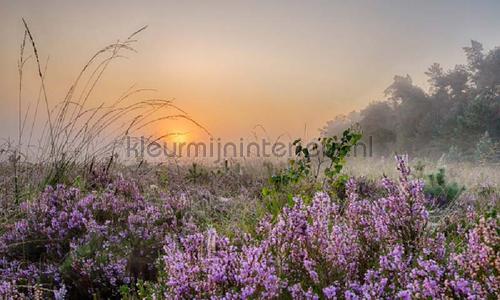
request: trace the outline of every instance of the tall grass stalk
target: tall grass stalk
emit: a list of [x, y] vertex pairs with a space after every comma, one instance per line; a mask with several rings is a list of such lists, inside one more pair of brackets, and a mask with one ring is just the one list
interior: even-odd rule
[[[173, 103], [173, 99], [165, 99], [153, 97], [145, 97], [145, 93], [155, 91], [151, 89], [143, 89], [132, 86], [117, 98], [92, 105], [95, 92], [98, 84], [105, 84], [103, 76], [113, 62], [129, 53], [134, 53], [138, 35], [146, 30], [147, 26], [141, 27], [123, 40], [118, 40], [100, 49], [87, 61], [70, 86], [63, 99], [59, 102], [49, 99], [46, 77], [48, 61], [42, 66], [40, 53], [32, 31], [26, 20], [22, 19], [24, 34], [21, 44], [18, 65], [19, 84], [18, 89], [18, 133], [16, 146], [9, 141], [4, 143], [0, 155], [10, 154], [9, 159], [13, 168], [14, 182], [14, 192], [16, 201], [22, 198], [20, 184], [56, 184], [64, 181], [70, 170], [93, 168], [97, 162], [104, 162], [107, 171], [116, 159], [118, 150], [130, 136], [153, 132], [152, 128], [167, 120], [186, 120], [209, 134], [205, 127], [191, 118], [186, 112]], [[36, 70], [39, 86], [38, 96], [32, 100], [27, 100], [24, 91], [24, 71], [31, 58]], [[170, 135], [162, 131], [159, 135], [148, 135], [147, 141], [152, 143]], [[44, 106], [45, 114], [41, 115], [40, 104]], [[37, 174], [36, 179], [32, 178], [31, 174]]]

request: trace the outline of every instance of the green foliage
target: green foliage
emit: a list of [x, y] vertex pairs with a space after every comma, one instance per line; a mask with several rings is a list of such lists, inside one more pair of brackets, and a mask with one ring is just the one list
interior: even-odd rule
[[[290, 160], [287, 168], [270, 177], [269, 181], [271, 185], [262, 189], [262, 195], [265, 199], [263, 205], [264, 211], [275, 217], [280, 213], [283, 207], [287, 205], [293, 206], [293, 196], [301, 196], [305, 203], [316, 190], [322, 189], [333, 191], [341, 200], [345, 197], [345, 185], [349, 176], [341, 174], [346, 159], [362, 137], [360, 132], [351, 128], [347, 128], [342, 134], [340, 138], [336, 136], [330, 137], [321, 137], [317, 139], [318, 143], [314, 143], [309, 147], [303, 145], [299, 138], [292, 143], [295, 147], [295, 158]], [[319, 182], [319, 176], [322, 166], [326, 163], [323, 172], [323, 181]], [[313, 158], [317, 158], [319, 163], [313, 164]]]
[[86, 186], [86, 184], [85, 180], [82, 176], [78, 175], [74, 180], [73, 182], [73, 186], [81, 190], [84, 190]]
[[421, 161], [420, 160], [415, 164], [414, 169], [416, 177], [421, 178], [425, 177], [424, 176], [423, 173], [424, 175], [425, 164]]
[[447, 181], [445, 173], [445, 169], [441, 168], [435, 174], [431, 174], [427, 176], [427, 181], [424, 189], [424, 193], [435, 201], [438, 206], [443, 207], [447, 206], [451, 203], [458, 198], [458, 196], [466, 189], [462, 186], [460, 186], [455, 182], [451, 183]]
[[150, 300], [165, 299], [165, 285], [158, 283], [167, 279], [167, 275], [165, 272], [165, 266], [162, 259], [159, 257], [155, 263], [155, 266], [158, 271], [156, 278], [152, 281], [150, 281], [139, 279], [134, 284], [130, 285], [123, 285], [119, 287], [121, 299], [126, 300]]
[[158, 182], [160, 187], [165, 189], [168, 187], [169, 179], [168, 169], [166, 168], [160, 168], [156, 173]]
[[339, 174], [331, 183], [332, 190], [333, 190], [338, 198], [342, 200], [346, 198], [346, 184], [349, 178], [349, 176], [345, 174]]
[[324, 156], [328, 158], [330, 162], [328, 166], [324, 169], [324, 174], [327, 179], [331, 181], [340, 173], [345, 163], [345, 160], [351, 151], [353, 147], [355, 147], [363, 135], [358, 131], [350, 129], [346, 129], [340, 139], [336, 137], [338, 136], [320, 138], [322, 146]]
[[53, 167], [49, 169], [49, 173], [47, 175], [45, 179], [42, 183], [42, 187], [43, 186], [49, 185], [54, 186], [60, 183], [67, 184], [68, 182], [68, 172], [73, 166], [72, 166], [66, 161], [64, 155], [61, 160], [54, 162]]
[[134, 300], [138, 299], [147, 300], [163, 299], [162, 286], [156, 283], [150, 282], [148, 281], [138, 280], [134, 289], [129, 286], [125, 285], [120, 286], [119, 290], [120, 292], [121, 299], [126, 300]]
[[[317, 181], [323, 159], [326, 159], [327, 166], [324, 170], [325, 182], [332, 183], [343, 168], [346, 158], [362, 137], [362, 133], [350, 128], [345, 130], [340, 138], [336, 136], [330, 137], [321, 137], [316, 140], [320, 143], [314, 143], [310, 149], [302, 144], [301, 138], [292, 142], [295, 147], [295, 159], [291, 159], [287, 169], [281, 171], [279, 174], [271, 176], [270, 181], [274, 186], [278, 190], [284, 186], [291, 184], [295, 184], [304, 179], [308, 179], [313, 181]], [[316, 171], [313, 170], [312, 157], [312, 153], [317, 157], [319, 162], [316, 167]]]
[[199, 183], [206, 180], [208, 176], [208, 172], [202, 167], [200, 167], [197, 163], [193, 163], [190, 169], [188, 169], [188, 175], [187, 173], [186, 178], [189, 182], [196, 183], [194, 184]]
[[[289, 160], [288, 168], [280, 172], [279, 174], [271, 176], [270, 181], [274, 186], [278, 190], [287, 185], [298, 182], [302, 179], [307, 177], [311, 172], [311, 156], [308, 147], [303, 147], [300, 139], [298, 139], [293, 142], [293, 146], [295, 146], [295, 154], [296, 158]], [[317, 148], [317, 145], [314, 146]]]
[[497, 208], [495, 207], [490, 207], [484, 214], [486, 219], [494, 219], [498, 220], [498, 215]]

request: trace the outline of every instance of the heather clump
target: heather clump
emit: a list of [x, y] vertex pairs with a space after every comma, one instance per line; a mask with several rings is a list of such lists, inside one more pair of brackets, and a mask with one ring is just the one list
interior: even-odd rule
[[165, 280], [166, 290], [165, 297], [198, 298], [209, 298], [215, 296], [235, 298], [263, 297], [268, 298], [276, 297], [279, 293], [280, 280], [277, 276], [274, 266], [271, 262], [272, 258], [262, 247], [248, 245], [239, 248], [231, 244], [227, 238], [219, 236], [213, 229], [203, 234], [199, 233], [182, 238], [180, 242], [176, 242], [168, 238], [164, 249], [165, 253], [163, 260], [166, 276]]
[[151, 279], [156, 276], [155, 261], [163, 239], [167, 232], [186, 230], [178, 225], [185, 222], [183, 212], [184, 206], [182, 197], [176, 198], [161, 194], [157, 201], [148, 201], [143, 197], [136, 184], [120, 177], [100, 192], [93, 192], [85, 195], [80, 190], [59, 185], [55, 187], [47, 187], [41, 195], [32, 201], [23, 203], [19, 220], [7, 228], [0, 238], [0, 250], [3, 268], [2, 280], [18, 288], [16, 293], [30, 296], [36, 285], [55, 287], [66, 285], [72, 295], [83, 297], [87, 295], [116, 296], [119, 285], [128, 284], [140, 278]]
[[[496, 219], [480, 219], [478, 223], [470, 223], [470, 229], [454, 233], [463, 239], [464, 245], [457, 245], [447, 240], [444, 234], [432, 231], [428, 226], [427, 200], [423, 191], [423, 181], [416, 179], [411, 179], [406, 157], [398, 157], [399, 181], [384, 178], [380, 184], [386, 188], [385, 196], [378, 199], [364, 199], [359, 195], [356, 180], [350, 179], [346, 188], [348, 200], [341, 205], [337, 204], [326, 193], [317, 193], [308, 206], [299, 198], [295, 198], [292, 206], [284, 207], [275, 222], [261, 221], [258, 239], [247, 238], [241, 243], [234, 243], [212, 230], [183, 238], [178, 241], [168, 239], [164, 248], [163, 262], [165, 267], [163, 282], [166, 298], [272, 298], [277, 295], [298, 299], [341, 298], [352, 299], [397, 298], [401, 299], [420, 298], [468, 297], [475, 298], [492, 297], [498, 293], [498, 236]], [[252, 257], [252, 266], [258, 268], [244, 273], [252, 275], [251, 284], [241, 281], [241, 268], [248, 265], [249, 252]]]
[[[309, 197], [295, 196], [274, 215], [268, 214], [255, 221], [255, 227], [248, 231], [235, 225], [219, 230], [232, 212], [228, 203], [211, 199], [212, 192], [201, 185], [185, 192], [170, 192], [159, 186], [147, 188], [118, 175], [105, 186], [90, 192], [62, 185], [50, 186], [32, 200], [23, 202], [16, 216], [9, 222], [4, 223], [0, 236], [0, 292], [3, 297], [40, 298], [55, 298], [196, 299], [363, 299], [494, 298], [499, 292], [499, 250], [498, 219], [496, 213], [497, 199], [493, 193], [488, 208], [478, 209], [475, 197], [462, 199], [465, 210], [458, 205], [452, 213], [438, 212], [425, 194], [424, 181], [411, 174], [407, 156], [397, 156], [398, 178], [384, 177], [376, 183], [362, 178], [348, 178], [345, 183], [345, 199], [340, 199], [324, 191], [315, 192]], [[199, 211], [203, 206], [210, 214]], [[217, 223], [217, 214], [224, 220]]]

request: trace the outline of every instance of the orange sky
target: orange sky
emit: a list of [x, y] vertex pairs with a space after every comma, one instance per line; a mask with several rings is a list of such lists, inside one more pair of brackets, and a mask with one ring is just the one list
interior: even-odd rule
[[[348, 4], [343, 1], [274, 1], [270, 2], [214, 1], [67, 1], [0, 1], [0, 91], [2, 127], [0, 133], [2, 137], [13, 136], [17, 127], [17, 59], [23, 32], [21, 17], [25, 17], [31, 26], [43, 60], [49, 57], [47, 82], [49, 98], [54, 104], [61, 99], [85, 62], [100, 47], [123, 37], [144, 25], [150, 27], [138, 37], [137, 52], [112, 65], [90, 101], [97, 103], [117, 97], [134, 83], [137, 87], [158, 89], [151, 97], [172, 98], [196, 120], [209, 129], [214, 136], [230, 139], [251, 136], [254, 125], [261, 124], [273, 137], [286, 132], [293, 136], [302, 135], [306, 126], [309, 137], [318, 133], [317, 129], [336, 115], [364, 107], [370, 101], [380, 99], [395, 74], [410, 74], [418, 84], [425, 84], [424, 70], [436, 60], [446, 66], [465, 62], [461, 48], [472, 38], [483, 42], [486, 48], [500, 44], [499, 4], [489, 1], [467, 2], [458, 1], [422, 2], [364, 1]], [[194, 139], [203, 134], [184, 122], [172, 122], [157, 130], [185, 132]], [[38, 89], [27, 82], [25, 98], [34, 97]]]

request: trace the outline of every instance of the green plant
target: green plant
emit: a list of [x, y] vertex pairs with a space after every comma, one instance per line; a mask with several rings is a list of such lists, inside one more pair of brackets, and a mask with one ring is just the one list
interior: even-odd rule
[[349, 128], [343, 131], [342, 138], [338, 138], [337, 136], [320, 138], [319, 140], [321, 143], [323, 151], [323, 155], [329, 159], [329, 165], [325, 168], [324, 172], [326, 179], [330, 181], [334, 180], [336, 176], [340, 173], [345, 163], [345, 160], [348, 156], [351, 151], [358, 143], [362, 136], [360, 131], [353, 129]]
[[[351, 151], [358, 143], [362, 136], [361, 132], [351, 128], [349, 128], [343, 131], [342, 137], [338, 138], [337, 136], [327, 137], [321, 137], [317, 139], [318, 143], [313, 143], [311, 148], [302, 145], [301, 139], [298, 139], [293, 142], [293, 146], [295, 146], [295, 159], [291, 159], [287, 169], [281, 171], [279, 174], [271, 176], [270, 181], [274, 186], [277, 189], [290, 184], [295, 184], [304, 179], [309, 179], [313, 181], [317, 181], [323, 165], [325, 163], [328, 165], [323, 169], [325, 184], [333, 184], [343, 168], [346, 159]], [[314, 153], [318, 161], [315, 170], [313, 170], [314, 166], [312, 160], [313, 155], [310, 153]]]
[[166, 189], [168, 186], [169, 180], [169, 176], [168, 169], [166, 168], [159, 168], [159, 169], [156, 173], [157, 179], [160, 187], [164, 189]]
[[435, 204], [441, 207], [447, 206], [451, 203], [458, 198], [458, 196], [466, 189], [462, 186], [460, 186], [455, 182], [451, 183], [447, 181], [445, 173], [445, 169], [441, 168], [435, 174], [431, 174], [427, 176], [426, 184], [424, 189], [424, 193], [435, 202]]
[[186, 179], [190, 182], [195, 183], [195, 184], [207, 179], [208, 174], [206, 170], [198, 165], [197, 163], [193, 163], [191, 167], [191, 168], [188, 169], [188, 174], [186, 175]]
[[135, 285], [135, 288], [131, 288], [130, 286], [126, 285], [122, 285], [119, 289], [121, 298], [127, 300], [143, 299], [144, 300], [163, 299], [162, 295], [162, 287], [155, 283], [147, 281], [140, 280], [139, 279]]
[[415, 173], [416, 177], [421, 178], [423, 178], [424, 177], [425, 163], [419, 160], [414, 166]]
[[[329, 159], [329, 165], [325, 168], [324, 173], [325, 177], [323, 185], [325, 187], [331, 187], [333, 191], [339, 199], [345, 199], [346, 195], [345, 185], [348, 180], [348, 176], [340, 173], [344, 166], [346, 157], [348, 157], [351, 151], [358, 143], [362, 136], [361, 132], [350, 128], [345, 130], [340, 140], [337, 136], [322, 138], [321, 142], [324, 156]], [[319, 173], [319, 166], [318, 171]]]
[[[265, 199], [263, 209], [275, 217], [285, 205], [293, 206], [293, 196], [301, 196], [305, 203], [312, 194], [319, 189], [330, 190], [341, 199], [345, 199], [345, 186], [349, 176], [341, 174], [346, 159], [351, 151], [361, 139], [362, 135], [357, 129], [349, 128], [345, 130], [340, 138], [336, 136], [330, 137], [321, 137], [317, 139], [318, 143], [314, 143], [309, 147], [303, 145], [301, 139], [297, 139], [292, 143], [295, 148], [295, 158], [290, 160], [287, 168], [270, 177], [269, 181], [271, 186], [262, 189], [262, 194]], [[321, 171], [323, 169], [324, 179], [321, 184], [318, 179]], [[317, 158], [317, 163], [313, 165], [313, 157]], [[322, 168], [326, 163], [326, 167]]]
[[[298, 139], [293, 142], [293, 146], [295, 147], [295, 159], [290, 159], [287, 169], [283, 170], [278, 174], [271, 176], [270, 181], [274, 186], [278, 190], [290, 184], [297, 183], [302, 179], [306, 178], [311, 172], [311, 156], [310, 152], [308, 148], [302, 145], [301, 139]], [[314, 150], [318, 148], [316, 144], [313, 146]]]

